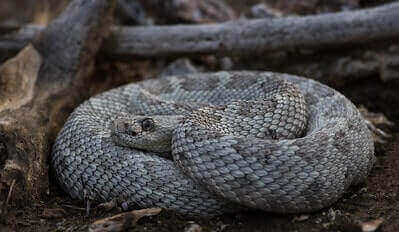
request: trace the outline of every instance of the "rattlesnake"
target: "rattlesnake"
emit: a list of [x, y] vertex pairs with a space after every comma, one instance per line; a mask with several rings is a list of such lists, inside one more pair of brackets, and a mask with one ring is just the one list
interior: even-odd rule
[[372, 136], [356, 107], [340, 93], [318, 82], [297, 76], [277, 73], [240, 71], [232, 72], [202, 73], [163, 77], [126, 85], [103, 93], [88, 100], [75, 109], [60, 132], [53, 147], [52, 164], [60, 184], [73, 198], [94, 200], [103, 202], [116, 199], [128, 206], [168, 208], [182, 214], [208, 216], [240, 210], [247, 207], [282, 213], [293, 213], [314, 211], [330, 205], [340, 197], [350, 185], [358, 183], [367, 176], [375, 160]]

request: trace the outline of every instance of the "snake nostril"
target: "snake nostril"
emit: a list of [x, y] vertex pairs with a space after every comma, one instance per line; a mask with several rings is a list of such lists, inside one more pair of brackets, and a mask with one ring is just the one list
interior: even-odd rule
[[121, 121], [117, 119], [117, 121], [116, 119], [113, 123], [114, 128], [116, 132], [122, 132], [124, 131], [126, 127], [125, 128], [125, 123], [124, 123]]
[[137, 132], [129, 130], [128, 133], [128, 134], [132, 136], [136, 136], [137, 134]]
[[136, 128], [131, 125], [131, 124], [126, 122], [125, 124], [124, 122], [125, 133], [129, 134], [131, 136], [137, 136], [138, 134], [138, 132]]

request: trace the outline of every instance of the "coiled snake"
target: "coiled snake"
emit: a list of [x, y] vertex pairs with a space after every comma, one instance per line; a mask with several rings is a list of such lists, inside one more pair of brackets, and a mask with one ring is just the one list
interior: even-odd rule
[[88, 100], [75, 109], [58, 135], [52, 153], [52, 164], [60, 184], [73, 198], [106, 201], [117, 199], [130, 206], [167, 208], [183, 214], [209, 216], [238, 210], [244, 207], [256, 208], [271, 212], [290, 213], [314, 211], [327, 206], [336, 201], [350, 185], [358, 183], [366, 177], [374, 162], [374, 146], [371, 134], [356, 107], [340, 93], [315, 81], [292, 75], [268, 72], [250, 72], [242, 71], [193, 74], [158, 78], [127, 85], [105, 92]]

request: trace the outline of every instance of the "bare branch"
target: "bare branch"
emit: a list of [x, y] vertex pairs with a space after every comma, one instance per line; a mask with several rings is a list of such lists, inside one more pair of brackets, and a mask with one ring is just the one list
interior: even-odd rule
[[[315, 49], [328, 46], [339, 46], [345, 44], [354, 44], [370, 42], [377, 40], [391, 40], [399, 38], [399, 25], [397, 21], [399, 17], [399, 3], [397, 2], [373, 8], [361, 10], [300, 17], [230, 21], [225, 23], [206, 25], [149, 26], [145, 27], [114, 27], [110, 37], [105, 41], [102, 50], [112, 56], [158, 57], [175, 56], [186, 56], [202, 54], [210, 54], [239, 56], [257, 54], [274, 51], [282, 51], [308, 48]], [[16, 33], [0, 36], [0, 51], [7, 52], [18, 50], [31, 40], [34, 34], [43, 29], [37, 26], [27, 26]]]

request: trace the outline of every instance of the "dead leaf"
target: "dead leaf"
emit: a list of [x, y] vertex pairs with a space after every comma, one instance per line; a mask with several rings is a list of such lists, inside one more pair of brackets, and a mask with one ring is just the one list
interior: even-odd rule
[[305, 221], [309, 219], [309, 215], [303, 214], [302, 215], [296, 216], [292, 219], [292, 222], [300, 222]]
[[377, 230], [383, 222], [384, 220], [381, 218], [379, 218], [374, 220], [366, 222], [360, 224], [361, 227], [363, 232], [373, 232]]
[[106, 218], [98, 220], [91, 224], [89, 228], [89, 232], [107, 232], [111, 231], [115, 232], [119, 231], [123, 231], [134, 226], [140, 218], [147, 216], [152, 216], [156, 215], [160, 213], [162, 209], [160, 208], [147, 208], [149, 209], [135, 210], [124, 213], [119, 214]]

